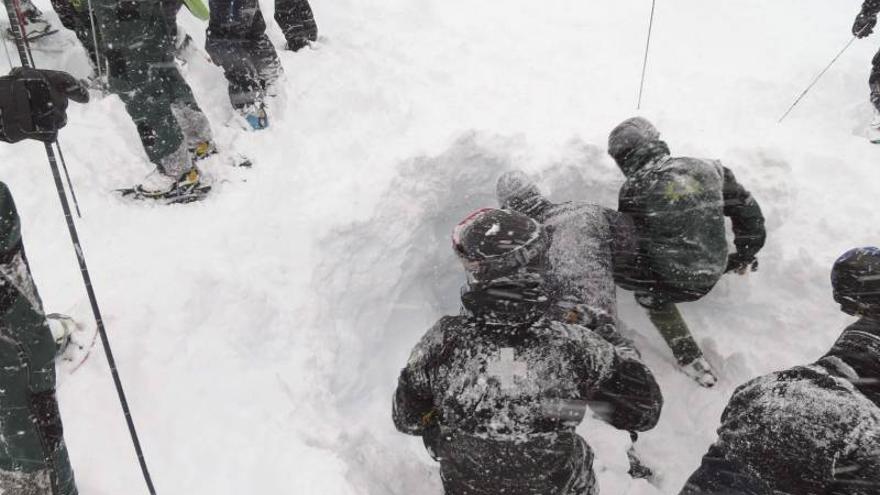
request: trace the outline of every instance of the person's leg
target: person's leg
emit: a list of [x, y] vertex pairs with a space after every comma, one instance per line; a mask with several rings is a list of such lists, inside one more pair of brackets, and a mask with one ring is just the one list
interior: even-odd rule
[[[210, 4], [211, 8], [211, 15], [207, 34], [206, 49], [213, 61], [223, 69], [227, 80], [230, 100], [233, 107], [245, 115], [259, 111], [258, 107], [262, 108], [266, 94], [266, 88], [275, 82], [281, 73], [281, 65], [274, 47], [265, 32], [266, 25], [257, 0], [232, 1], [228, 0], [212, 0]], [[258, 128], [260, 123], [256, 122]]]
[[193, 94], [178, 70], [173, 56], [176, 25], [170, 24], [162, 0], [93, 0], [93, 5], [103, 30], [101, 39], [104, 55], [108, 62], [108, 75], [110, 90], [120, 96], [137, 127], [141, 141], [150, 160], [166, 175], [177, 178], [183, 176], [193, 169], [187, 141], [180, 122], [175, 114], [175, 108], [197, 108]]
[[702, 352], [695, 341], [675, 304], [656, 297], [649, 293], [636, 293], [637, 302], [647, 310], [649, 318], [669, 346], [679, 365], [685, 365], [702, 356]]
[[[92, 22], [89, 11], [88, 4], [88, 0], [51, 0], [52, 5], [64, 27], [74, 32], [77, 38], [86, 50], [88, 54], [93, 67], [97, 67], [98, 64], [96, 48], [94, 43], [95, 37], [92, 33]], [[97, 36], [101, 35], [96, 21], [95, 28], [99, 31]]]
[[276, 0], [276, 5], [275, 18], [282, 30], [287, 41], [287, 47], [289, 50], [296, 51], [308, 45], [308, 43], [316, 41], [318, 32], [313, 13], [308, 0]]
[[63, 430], [55, 396], [55, 375], [54, 362], [56, 346], [44, 317], [40, 298], [32, 279], [21, 241], [17, 212], [6, 185], [0, 184], [0, 296], [0, 486], [7, 487], [15, 483], [20, 484], [21, 491], [11, 493], [66, 495], [77, 495], [73, 474], [63, 439]]
[[[660, 333], [672, 351], [681, 370], [704, 387], [712, 387], [718, 380], [692, 335], [674, 302], [678, 300], [691, 301], [694, 294], [691, 290], [686, 294], [676, 294], [672, 290], [668, 296], [659, 290], [651, 291], [636, 292], [635, 296], [638, 303], [646, 309], [650, 320]], [[683, 299], [676, 299], [676, 295], [680, 295]]]

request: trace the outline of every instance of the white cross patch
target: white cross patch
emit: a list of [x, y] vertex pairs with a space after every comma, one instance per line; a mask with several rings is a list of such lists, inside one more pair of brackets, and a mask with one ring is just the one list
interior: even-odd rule
[[487, 371], [488, 375], [497, 379], [501, 385], [501, 389], [508, 390], [514, 388], [516, 384], [516, 377], [526, 377], [528, 370], [528, 364], [523, 361], [517, 361], [515, 358], [515, 352], [513, 348], [506, 347], [500, 349], [498, 358], [490, 362], [487, 367]]

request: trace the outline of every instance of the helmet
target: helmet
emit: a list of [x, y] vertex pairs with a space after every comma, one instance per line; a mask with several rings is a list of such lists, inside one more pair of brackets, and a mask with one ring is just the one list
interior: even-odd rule
[[627, 156], [633, 151], [640, 148], [653, 141], [659, 140], [660, 136], [659, 132], [650, 121], [641, 117], [636, 117], [625, 120], [621, 123], [610, 133], [608, 143], [608, 154], [620, 165], [622, 165]]
[[464, 266], [470, 281], [486, 282], [504, 277], [513, 278], [525, 268], [539, 264], [548, 244], [545, 231], [538, 222], [525, 215], [513, 211], [490, 208], [483, 208], [471, 213], [455, 227], [452, 238], [454, 250]]
[[831, 275], [834, 299], [841, 305], [841, 311], [851, 315], [880, 317], [880, 249], [873, 247], [864, 247], [850, 250], [843, 254], [834, 264]]

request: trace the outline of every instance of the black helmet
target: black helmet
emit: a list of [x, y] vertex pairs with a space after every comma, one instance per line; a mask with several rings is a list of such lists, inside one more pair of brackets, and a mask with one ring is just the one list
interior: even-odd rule
[[831, 275], [834, 299], [841, 305], [841, 310], [851, 315], [880, 317], [880, 249], [873, 247], [864, 247], [850, 250], [843, 254], [834, 264]]
[[547, 246], [547, 238], [543, 228], [538, 222], [525, 215], [514, 211], [489, 208], [484, 208], [473, 212], [458, 224], [453, 231], [453, 247], [468, 274], [470, 281], [484, 282], [504, 277], [513, 277], [524, 268], [538, 263]]

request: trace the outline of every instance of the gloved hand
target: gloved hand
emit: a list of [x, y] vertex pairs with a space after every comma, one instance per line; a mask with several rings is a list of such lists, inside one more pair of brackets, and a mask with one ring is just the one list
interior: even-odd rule
[[0, 135], [10, 142], [15, 142], [28, 138], [48, 142], [56, 140], [58, 130], [64, 127], [67, 121], [66, 112], [69, 99], [79, 103], [89, 102], [89, 95], [85, 84], [64, 72], [48, 70], [40, 70], [20, 67], [15, 69], [7, 76], [0, 79]]
[[877, 22], [877, 18], [876, 15], [868, 15], [864, 13], [860, 13], [856, 18], [852, 30], [853, 35], [859, 38], [864, 38], [872, 34], [874, 28]]
[[734, 272], [740, 275], [744, 275], [750, 271], [754, 272], [758, 270], [758, 260], [753, 256], [745, 256], [738, 253], [733, 253], [728, 256], [728, 263], [724, 273]]
[[424, 430], [422, 434], [423, 443], [430, 456], [436, 461], [441, 460], [437, 452], [437, 442], [440, 437], [439, 417], [436, 409], [433, 409], [422, 416], [421, 421]]

